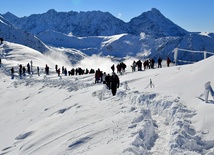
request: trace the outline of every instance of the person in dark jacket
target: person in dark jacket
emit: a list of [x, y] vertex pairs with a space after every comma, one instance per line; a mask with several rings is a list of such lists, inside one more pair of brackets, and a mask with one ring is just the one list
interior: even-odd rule
[[0, 44], [3, 44], [4, 39], [2, 38], [0, 38]]
[[168, 68], [171, 62], [170, 58], [168, 56], [167, 59], [167, 66]]
[[110, 81], [111, 77], [109, 73], [108, 75], [106, 75], [105, 79], [107, 88], [110, 90]]
[[159, 57], [158, 60], [158, 68], [162, 68], [162, 63], [161, 65], [162, 61], [161, 57]]
[[117, 88], [119, 88], [120, 80], [119, 82], [119, 77], [114, 73], [113, 73], [110, 80], [110, 87], [112, 91], [112, 95], [115, 96], [117, 91]]
[[11, 79], [14, 79], [14, 68], [12, 66], [11, 71]]
[[111, 67], [113, 73], [115, 70], [115, 68], [114, 63]]

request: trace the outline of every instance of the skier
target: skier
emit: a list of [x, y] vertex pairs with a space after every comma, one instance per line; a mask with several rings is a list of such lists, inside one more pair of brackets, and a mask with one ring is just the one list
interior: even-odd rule
[[120, 80], [119, 82], [119, 78], [114, 72], [112, 76], [111, 75], [110, 83], [110, 87], [112, 91], [112, 95], [115, 96], [117, 91], [117, 88], [119, 88]]

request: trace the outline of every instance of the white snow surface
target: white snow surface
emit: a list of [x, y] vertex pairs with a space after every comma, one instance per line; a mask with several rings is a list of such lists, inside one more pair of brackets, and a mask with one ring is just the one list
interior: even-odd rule
[[[143, 71], [131, 72], [131, 63], [127, 65], [127, 69], [125, 75], [119, 75], [120, 81], [120, 87], [117, 91], [116, 96], [112, 96], [110, 91], [101, 83], [95, 84], [93, 74], [58, 77], [54, 70], [54, 60], [48, 59], [40, 53], [27, 47], [22, 47], [19, 51], [20, 45], [10, 43], [6, 43], [0, 46], [0, 52], [2, 60], [2, 66], [0, 69], [0, 137], [0, 155], [185, 155], [214, 155], [214, 101], [210, 95], [208, 103], [204, 103], [204, 84], [209, 81], [214, 87], [213, 56], [207, 59], [191, 65], [166, 67], [153, 69]], [[18, 64], [26, 64], [32, 60], [35, 66], [43, 66], [47, 63], [50, 67], [52, 73], [46, 77], [42, 69], [39, 77], [35, 74], [20, 79], [17, 73]], [[16, 71], [15, 78], [12, 80], [10, 76], [10, 69], [13, 65]], [[155, 87], [151, 88], [148, 85], [151, 78]], [[113, 64], [106, 64], [107, 68]], [[106, 61], [102, 58], [103, 63]]]

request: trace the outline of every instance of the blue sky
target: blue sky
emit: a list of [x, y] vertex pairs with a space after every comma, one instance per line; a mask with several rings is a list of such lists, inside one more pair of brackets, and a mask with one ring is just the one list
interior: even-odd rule
[[181, 27], [189, 31], [194, 32], [214, 32], [214, 0], [15, 0], [5, 0], [1, 1], [0, 10], [0, 14], [3, 14], [9, 11], [10, 12], [19, 17], [28, 16], [32, 14], [35, 14], [47, 12], [50, 8], [60, 12], [75, 11], [87, 11], [98, 10], [108, 12], [126, 22], [130, 21], [131, 18], [138, 16], [144, 12], [152, 9], [150, 8], [155, 8], [159, 10], [166, 17]]

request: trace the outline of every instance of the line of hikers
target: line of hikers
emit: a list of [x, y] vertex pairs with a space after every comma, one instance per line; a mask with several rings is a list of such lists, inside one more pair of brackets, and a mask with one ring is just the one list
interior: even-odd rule
[[[154, 69], [155, 60], [152, 58], [148, 59], [147, 59], [143, 62], [143, 64], [141, 60], [136, 61], [138, 62], [134, 61], [133, 62], [131, 66], [132, 70], [132, 72], [136, 71], [136, 66], [138, 71], [142, 71], [142, 65], [144, 68], [144, 70], [149, 69]], [[162, 59], [160, 56], [157, 61], [158, 65], [158, 68], [162, 68]], [[167, 64], [167, 66], [168, 68], [171, 62], [171, 60], [168, 56], [166, 62]]]
[[73, 68], [69, 71], [68, 71], [66, 67], [62, 66], [62, 70], [61, 71], [59, 67], [58, 69], [58, 65], [55, 65], [55, 70], [59, 77], [61, 73], [62, 74], [66, 76], [68, 75], [69, 76], [78, 75], [91, 74], [95, 73], [94, 69], [90, 69], [90, 72], [87, 68], [85, 69], [80, 68], [82, 67], [75, 68], [77, 69]]
[[[32, 74], [33, 74], [33, 68], [32, 70], [33, 66], [33, 62], [32, 61], [26, 65], [27, 69], [25, 68], [26, 67], [21, 64], [19, 64], [19, 67], [18, 72], [21, 79], [23, 77], [21, 76], [26, 76], [26, 71], [29, 75]], [[14, 72], [14, 67], [12, 67], [11, 70], [11, 78], [14, 79], [14, 74], [15, 70]], [[38, 66], [37, 68], [38, 76], [39, 74], [39, 70], [38, 72], [39, 68]]]
[[[62, 73], [59, 67], [58, 69], [58, 65], [55, 65], [55, 70], [59, 77], [62, 74], [66, 76], [69, 75], [69, 76], [76, 75], [90, 74], [94, 74], [95, 73], [94, 69], [90, 69], [90, 71], [87, 69], [83, 70], [85, 69], [79, 68], [81, 67], [74, 69], [73, 67], [70, 71], [66, 71], [68, 70], [63, 66], [62, 67]], [[29, 75], [33, 74], [33, 63], [32, 61], [26, 65], [26, 67], [21, 64], [18, 65], [18, 73], [21, 79], [24, 75], [25, 77], [27, 72]], [[46, 64], [44, 69], [45, 73], [45, 75], [50, 75], [50, 67]], [[14, 76], [15, 70], [13, 66], [11, 69], [11, 76], [13, 80]], [[40, 76], [40, 67], [38, 66], [36, 67], [38, 76]], [[1, 58], [0, 60], [0, 67], [1, 65]]]
[[[91, 74], [95, 74], [95, 83], [101, 83], [101, 82], [106, 85], [109, 90], [112, 90], [112, 94], [113, 96], [116, 95], [117, 88], [119, 88], [120, 83], [119, 78], [114, 71], [110, 77], [110, 74], [106, 75], [106, 74], [107, 73], [100, 71], [100, 69], [96, 70], [96, 73], [93, 68], [90, 71], [86, 69], [86, 71], [85, 71], [79, 67], [80, 68], [73, 69], [75, 68], [72, 68], [69, 74], [74, 75], [75, 75], [76, 72], [76, 75]], [[27, 69], [21, 64], [20, 63], [19, 68], [18, 72], [21, 79], [23, 77], [21, 76], [26, 76], [26, 71], [29, 75], [33, 74], [33, 63], [31, 60], [31, 66], [29, 63], [26, 65]], [[49, 67], [46, 63], [45, 70], [45, 74], [48, 75], [50, 74], [49, 69]], [[11, 79], [14, 79], [14, 75], [15, 71], [13, 66], [11, 69]], [[57, 65], [55, 66], [55, 70], [57, 73], [59, 77], [60, 75], [60, 67], [59, 69]], [[64, 75], [67, 76], [67, 70], [63, 65], [62, 70], [62, 74], [66, 74]], [[37, 73], [39, 77], [40, 75], [40, 69], [38, 65], [37, 67]]]

